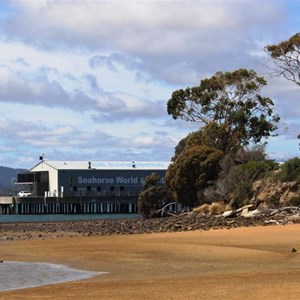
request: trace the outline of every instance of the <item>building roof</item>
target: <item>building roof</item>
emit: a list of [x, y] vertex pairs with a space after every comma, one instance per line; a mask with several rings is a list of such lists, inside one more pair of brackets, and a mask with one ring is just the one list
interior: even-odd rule
[[134, 169], [155, 170], [166, 170], [170, 164], [170, 162], [163, 161], [159, 162], [141, 161], [134, 162], [122, 161], [57, 161], [43, 160], [31, 169], [32, 170], [41, 164], [44, 164], [58, 170], [85, 170], [89, 169], [104, 170], [130, 170]]

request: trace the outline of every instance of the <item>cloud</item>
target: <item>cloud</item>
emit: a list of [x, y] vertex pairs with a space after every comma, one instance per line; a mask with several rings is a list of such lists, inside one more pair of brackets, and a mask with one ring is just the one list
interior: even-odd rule
[[[168, 160], [173, 154], [176, 143], [190, 132], [198, 129], [197, 124], [172, 119], [166, 112], [167, 102], [174, 90], [200, 84], [200, 80], [211, 76], [217, 71], [230, 71], [240, 68], [256, 69], [266, 74], [262, 64], [265, 58], [262, 50], [264, 45], [283, 40], [298, 26], [291, 26], [289, 1], [112, 1], [57, 1], [49, 0], [31, 1], [15, 0], [1, 3], [0, 24], [0, 50], [1, 54], [0, 73], [0, 115], [2, 122], [0, 129], [2, 140], [0, 144], [4, 152], [2, 161], [16, 165], [31, 161], [29, 157], [37, 157], [43, 152], [54, 159], [91, 159]], [[289, 129], [288, 134], [281, 125], [280, 131], [288, 142], [293, 142], [293, 136], [297, 131], [300, 112], [297, 105], [299, 90], [281, 79], [272, 78], [262, 94], [274, 99], [276, 109]]]
[[[211, 72], [211, 64], [215, 65], [214, 72], [228, 66], [229, 60], [233, 68], [238, 67], [247, 57], [244, 52], [251, 47], [250, 30], [255, 29], [261, 31], [269, 29], [277, 22], [283, 11], [283, 6], [282, 2], [256, 1], [205, 1], [85, 1], [45, 1], [33, 2], [32, 1], [14, 1], [12, 5], [17, 8], [8, 20], [2, 22], [3, 34], [10, 39], [20, 40], [45, 49], [71, 48], [84, 48], [92, 50], [123, 55], [133, 61], [140, 61], [134, 66], [142, 73], [147, 73], [150, 78], [157, 78], [176, 84], [187, 82], [186, 78], [195, 81], [200, 74]], [[116, 67], [112, 61], [103, 55], [99, 55], [91, 63], [104, 64], [113, 71]], [[175, 77], [176, 73], [186, 73], [187, 78]]]
[[[165, 113], [162, 101], [153, 103], [144, 99], [139, 98], [135, 96], [120, 92], [111, 93], [103, 92], [99, 86], [96, 78], [91, 73], [84, 76], [94, 93], [87, 93], [81, 90], [74, 90], [69, 92], [62, 87], [59, 82], [55, 81], [49, 82], [48, 78], [44, 77], [32, 78], [26, 78], [28, 76], [16, 73], [6, 67], [0, 67], [0, 102], [28, 103], [51, 107], [59, 107], [66, 108], [77, 111], [92, 111], [94, 120], [110, 121], [119, 120], [126, 120], [142, 118], [155, 118], [160, 117]], [[71, 76], [71, 80], [79, 81], [82, 79], [76, 79]]]
[[[99, 130], [79, 130], [74, 126], [57, 125], [51, 126], [41, 122], [39, 123], [17, 120], [10, 120], [2, 117], [0, 120], [0, 131], [2, 134], [2, 139], [0, 146], [2, 153], [6, 160], [16, 165], [26, 162], [30, 163], [42, 153], [45, 153], [46, 157], [52, 159], [58, 157], [61, 159], [77, 159], [82, 160], [82, 154], [88, 155], [89, 159], [98, 160], [118, 160], [122, 159], [149, 160], [170, 160], [175, 146], [177, 142], [169, 133], [163, 132], [155, 133], [152, 137], [149, 133], [141, 132], [133, 135], [129, 134], [125, 136], [114, 136]], [[13, 151], [16, 156], [12, 159], [8, 158]]]

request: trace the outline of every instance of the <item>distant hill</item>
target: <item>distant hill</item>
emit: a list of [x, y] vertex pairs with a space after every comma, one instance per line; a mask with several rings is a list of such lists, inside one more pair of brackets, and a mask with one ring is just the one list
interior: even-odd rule
[[25, 169], [17, 169], [6, 167], [0, 166], [0, 188], [3, 189], [11, 189], [12, 185], [12, 179], [15, 178], [16, 180], [18, 172], [19, 173], [28, 171]]

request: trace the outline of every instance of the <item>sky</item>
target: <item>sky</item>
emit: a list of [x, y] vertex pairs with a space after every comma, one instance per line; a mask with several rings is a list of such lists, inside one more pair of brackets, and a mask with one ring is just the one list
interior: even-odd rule
[[263, 49], [266, 45], [279, 43], [300, 31], [300, 1], [262, 0], [153, 1], [39, 0], [0, 0], [0, 165], [16, 168], [30, 168], [36, 164], [41, 155], [50, 160], [121, 161], [170, 161], [177, 143], [189, 133], [199, 129], [199, 124], [173, 119], [167, 112], [167, 103], [174, 90], [199, 85], [200, 80], [210, 77], [219, 71], [228, 72], [242, 68], [253, 69], [269, 83], [261, 92], [262, 96], [270, 97], [275, 102], [275, 112], [281, 116], [277, 137], [268, 138], [267, 154], [271, 159], [285, 160], [299, 155], [300, 111], [300, 88], [282, 78], [271, 77], [267, 66], [271, 63]]

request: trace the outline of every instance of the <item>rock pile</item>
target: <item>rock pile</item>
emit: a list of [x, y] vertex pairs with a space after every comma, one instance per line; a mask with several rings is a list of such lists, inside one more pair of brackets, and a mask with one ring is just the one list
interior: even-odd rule
[[24, 239], [54, 237], [78, 235], [86, 236], [95, 235], [141, 234], [146, 233], [183, 231], [204, 230], [227, 228], [243, 227], [263, 225], [282, 225], [292, 223], [300, 223], [300, 211], [299, 207], [286, 207], [278, 209], [260, 209], [251, 210], [252, 206], [246, 206], [235, 211], [227, 212], [222, 215], [198, 214], [193, 212], [164, 218], [146, 219], [141, 218], [131, 219], [109, 220], [83, 221], [61, 222], [35, 223], [1, 224], [0, 231], [2, 239]]

